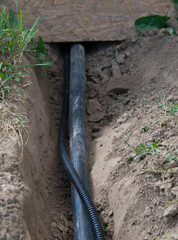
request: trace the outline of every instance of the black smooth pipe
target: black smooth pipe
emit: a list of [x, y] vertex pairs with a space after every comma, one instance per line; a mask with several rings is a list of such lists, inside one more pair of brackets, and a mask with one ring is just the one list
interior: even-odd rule
[[76, 189], [83, 203], [87, 210], [88, 215], [90, 220], [94, 235], [96, 240], [104, 240], [104, 236], [103, 233], [98, 217], [97, 212], [90, 198], [86, 189], [73, 165], [68, 156], [65, 145], [65, 142], [67, 127], [69, 107], [69, 55], [65, 53], [65, 82], [64, 84], [65, 86], [63, 104], [59, 134], [58, 144], [60, 157], [63, 165], [70, 178], [72, 183]]
[[[86, 140], [85, 117], [85, 51], [83, 45], [76, 44], [71, 48], [70, 57], [70, 77], [69, 100], [69, 115], [70, 137], [70, 158], [80, 178], [86, 189], [87, 189], [87, 171], [86, 148]], [[88, 215], [87, 211], [74, 187], [72, 187], [73, 216], [75, 235], [75, 240], [93, 240], [91, 226]]]

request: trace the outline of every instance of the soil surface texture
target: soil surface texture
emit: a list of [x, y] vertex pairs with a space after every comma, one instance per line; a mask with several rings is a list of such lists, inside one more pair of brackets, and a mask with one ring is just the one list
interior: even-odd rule
[[[169, 36], [168, 29], [154, 30], [147, 32], [145, 36], [138, 36], [121, 42], [86, 44], [86, 105], [88, 166], [90, 193], [99, 214], [105, 234], [106, 239], [121, 240], [178, 240], [178, 67], [178, 36]], [[70, 240], [74, 239], [74, 233], [72, 219], [72, 207], [70, 181], [61, 164], [58, 152], [58, 134], [62, 104], [64, 75], [62, 51], [63, 45], [57, 44], [46, 44], [49, 59], [55, 61], [53, 65], [46, 70], [36, 69], [32, 70], [28, 80], [21, 90], [25, 98], [25, 103], [19, 98], [14, 97], [11, 101], [11, 106], [16, 114], [22, 114], [27, 117], [26, 132], [20, 135], [11, 130], [0, 138], [0, 240], [7, 240]], [[29, 55], [25, 61], [32, 61]], [[175, 23], [170, 21], [170, 27]], [[177, 25], [173, 27], [177, 31]], [[0, 105], [0, 111], [4, 107]]]

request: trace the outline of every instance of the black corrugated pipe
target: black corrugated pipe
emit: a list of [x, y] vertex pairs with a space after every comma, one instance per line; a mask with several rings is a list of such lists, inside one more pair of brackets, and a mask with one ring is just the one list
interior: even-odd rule
[[[73, 185], [80, 197], [82, 202], [85, 207], [88, 214], [89, 219], [86, 219], [86, 214], [84, 214], [85, 217], [79, 221], [87, 221], [87, 225], [90, 219], [91, 224], [93, 233], [96, 240], [104, 240], [104, 236], [103, 233], [96, 210], [90, 198], [86, 189], [86, 182], [83, 184], [81, 179], [79, 175], [73, 165], [68, 156], [65, 145], [65, 142], [67, 127], [69, 107], [69, 54], [65, 53], [65, 86], [63, 104], [59, 134], [59, 151], [63, 165], [70, 178]], [[83, 55], [81, 51], [83, 47], [77, 44], [72, 47], [71, 52], [71, 64], [74, 64], [76, 67], [72, 66], [71, 69], [73, 72], [72, 76], [77, 73], [84, 70], [79, 68], [85, 65], [76, 63], [81, 60], [84, 61]], [[84, 99], [85, 79], [74, 78], [78, 81], [83, 81], [81, 88], [74, 93], [80, 95], [79, 98], [81, 93], [82, 92], [82, 99]], [[76, 233], [77, 240], [87, 240], [92, 239], [91, 233], [88, 239], [84, 236], [81, 237], [79, 234], [80, 230], [76, 230], [77, 234]], [[74, 221], [76, 221], [73, 226], [78, 226], [79, 224], [78, 220], [74, 217]], [[78, 146], [73, 147], [73, 151], [78, 151]], [[88, 232], [90, 232], [90, 227], [88, 224]], [[72, 204], [78, 207], [79, 206], [74, 203]], [[83, 122], [81, 128], [86, 122]], [[83, 110], [82, 115], [85, 114]], [[82, 91], [79, 93], [79, 90]], [[85, 146], [85, 139], [84, 144]], [[85, 159], [85, 153], [84, 155]], [[75, 131], [74, 134], [75, 136]]]

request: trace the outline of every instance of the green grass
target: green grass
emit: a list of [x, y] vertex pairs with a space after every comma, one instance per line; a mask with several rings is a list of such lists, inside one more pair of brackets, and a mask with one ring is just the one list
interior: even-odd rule
[[[131, 150], [132, 148], [133, 153], [126, 158], [122, 160], [125, 161], [132, 162], [132, 166], [135, 162], [142, 160], [148, 155], [152, 156], [152, 158], [156, 159], [159, 155], [163, 162], [169, 162], [173, 161], [178, 162], [178, 150], [176, 146], [174, 146], [174, 148], [169, 151], [163, 152], [157, 147], [159, 147], [159, 143], [155, 142], [144, 143], [140, 143], [136, 146], [129, 144], [129, 140], [132, 135], [132, 133], [131, 131], [127, 139], [124, 141]], [[162, 170], [147, 170], [150, 171], [160, 173], [164, 173], [164, 171], [160, 172]], [[171, 172], [169, 173], [174, 173], [172, 172]]]
[[155, 101], [161, 108], [163, 110], [164, 114], [162, 118], [161, 119], [160, 123], [160, 127], [162, 127], [163, 121], [167, 119], [178, 119], [178, 116], [174, 116], [176, 115], [177, 112], [178, 114], [178, 103], [175, 103], [171, 105], [167, 106], [166, 103], [166, 95], [164, 95], [162, 102], [160, 102], [156, 100]]
[[160, 150], [158, 148], [158, 143], [154, 142], [149, 142], [151, 143], [145, 144], [141, 143], [136, 146], [136, 147], [128, 143], [129, 140], [132, 134], [131, 132], [128, 137], [124, 142], [126, 143], [128, 147], [132, 149], [134, 153], [130, 155], [127, 159], [127, 161], [132, 161], [133, 159], [133, 163], [132, 163], [133, 165], [136, 161], [144, 159], [146, 155], [150, 155], [155, 156], [160, 154]]
[[[38, 17], [31, 28], [27, 28], [24, 24], [24, 21], [30, 11], [23, 17], [21, 9], [17, 14], [11, 9], [9, 10], [2, 6], [0, 6], [0, 99], [5, 101], [5, 95], [13, 90], [14, 90], [23, 98], [22, 94], [18, 88], [18, 84], [27, 74], [26, 68], [34, 66], [46, 66], [52, 64], [51, 62], [43, 62], [46, 55], [43, 40], [40, 36], [39, 38], [37, 47], [33, 45], [33, 39], [38, 32], [37, 28], [41, 20], [40, 17]], [[25, 52], [31, 52], [37, 55], [38, 64], [21, 65], [22, 60], [22, 56], [23, 56]]]
[[[22, 99], [25, 103], [25, 99], [22, 93], [23, 89], [27, 82], [27, 79], [29, 75], [29, 68], [36, 66], [44, 67], [52, 64], [52, 62], [44, 62], [46, 55], [43, 39], [39, 35], [37, 44], [34, 44], [33, 40], [38, 31], [37, 27], [39, 26], [41, 20], [39, 16], [31, 27], [32, 28], [27, 28], [24, 24], [24, 20], [30, 12], [31, 8], [24, 17], [22, 11], [18, 11], [17, 0], [16, 1], [16, 12], [1, 5], [0, 6], [0, 141], [4, 141], [4, 138], [9, 137], [15, 141], [18, 137], [21, 144], [22, 150], [21, 157], [23, 153], [24, 137], [21, 132], [27, 132], [27, 140], [28, 138], [28, 133], [26, 129], [27, 123], [28, 125], [28, 120], [26, 116], [20, 112], [18, 110], [12, 102], [16, 99]], [[23, 55], [27, 53], [36, 57], [37, 63], [35, 64], [23, 64]], [[35, 6], [39, 1], [39, 0], [33, 5]]]
[[169, 205], [177, 204], [178, 203], [178, 199], [176, 199], [170, 202], [168, 202], [168, 206]]
[[[173, 238], [168, 237], [167, 234], [167, 232], [165, 235], [161, 237], [157, 237], [156, 240], [173, 240]], [[175, 235], [178, 237], [178, 234]], [[174, 239], [175, 239], [175, 238], [174, 237]]]
[[163, 174], [177, 174], [178, 172], [178, 171], [171, 171], [161, 170], [147, 169], [146, 172], [156, 173]]

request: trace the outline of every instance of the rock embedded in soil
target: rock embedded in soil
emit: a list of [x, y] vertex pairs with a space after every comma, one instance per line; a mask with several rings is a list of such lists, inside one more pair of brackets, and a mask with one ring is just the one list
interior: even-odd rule
[[123, 94], [128, 92], [129, 88], [128, 90], [128, 82], [123, 80], [125, 79], [123, 77], [121, 78], [113, 77], [109, 79], [106, 89], [107, 94], [111, 95], [109, 94], [113, 93], [117, 95]]
[[172, 187], [171, 191], [175, 196], [176, 194], [176, 199], [178, 199], [178, 186], [177, 186], [173, 188]]
[[176, 203], [174, 204], [173, 204], [167, 207], [165, 211], [164, 212], [163, 216], [165, 217], [176, 216], [174, 215], [178, 214], [178, 204]]
[[87, 111], [89, 115], [88, 119], [90, 120], [88, 121], [94, 122], [98, 122], [100, 121], [104, 118], [105, 114], [102, 110], [102, 107], [100, 103], [99, 103], [97, 99], [89, 99], [88, 102], [88, 106]]

